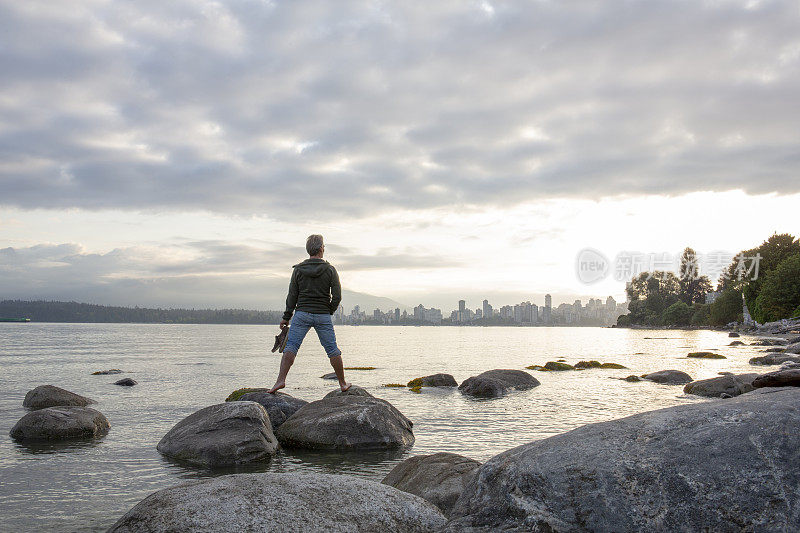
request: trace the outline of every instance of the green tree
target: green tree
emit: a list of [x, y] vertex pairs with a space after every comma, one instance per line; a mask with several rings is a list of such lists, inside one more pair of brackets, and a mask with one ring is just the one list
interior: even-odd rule
[[693, 314], [691, 319], [690, 324], [694, 326], [704, 326], [709, 324], [710, 310], [710, 305], [702, 304], [695, 304], [693, 307]]
[[663, 321], [664, 325], [689, 325], [693, 313], [691, 308], [684, 301], [678, 301], [669, 306], [663, 313]]
[[742, 293], [733, 289], [728, 289], [723, 291], [709, 307], [709, 313], [708, 320], [709, 324], [716, 326], [723, 326], [734, 321], [741, 321], [743, 308], [742, 305]]
[[756, 306], [759, 310], [760, 321], [773, 321], [793, 316], [796, 309], [800, 304], [800, 253], [786, 258], [772, 270], [767, 273], [763, 279], [761, 289], [756, 299]]
[[703, 303], [705, 300], [705, 295], [711, 291], [712, 286], [710, 281], [707, 276], [700, 274], [700, 270], [699, 263], [696, 252], [688, 246], [682, 253], [679, 274], [680, 299], [688, 305], [695, 303]]

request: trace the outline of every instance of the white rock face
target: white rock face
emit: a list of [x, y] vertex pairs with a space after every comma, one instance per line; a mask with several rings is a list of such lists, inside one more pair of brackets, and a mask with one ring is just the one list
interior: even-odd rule
[[180, 485], [156, 492], [138, 504], [111, 527], [110, 532], [128, 533], [178, 531], [227, 533], [256, 532], [373, 532], [378, 533], [401, 532], [417, 533], [432, 532], [443, 526], [446, 519], [433, 505], [418, 497], [379, 483], [349, 476], [321, 474], [288, 474], [262, 473], [228, 475]]

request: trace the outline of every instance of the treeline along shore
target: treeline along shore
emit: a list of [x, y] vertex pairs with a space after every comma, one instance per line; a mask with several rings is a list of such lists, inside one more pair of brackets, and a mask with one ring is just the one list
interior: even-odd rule
[[33, 322], [90, 323], [152, 323], [199, 324], [278, 324], [281, 318], [281, 312], [238, 309], [169, 309], [109, 306], [74, 302], [5, 300], [0, 302], [0, 317], [11, 318], [29, 318]]

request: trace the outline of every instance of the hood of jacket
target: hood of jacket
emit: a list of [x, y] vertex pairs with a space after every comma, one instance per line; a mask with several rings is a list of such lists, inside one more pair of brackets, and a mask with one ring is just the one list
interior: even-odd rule
[[328, 270], [330, 264], [325, 260], [317, 258], [309, 258], [302, 262], [292, 266], [305, 276], [311, 277], [313, 278], [318, 277]]

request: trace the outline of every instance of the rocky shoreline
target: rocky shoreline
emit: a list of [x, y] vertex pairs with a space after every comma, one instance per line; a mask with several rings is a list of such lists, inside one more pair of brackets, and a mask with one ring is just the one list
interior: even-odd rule
[[[238, 531], [294, 530], [315, 531], [550, 531], [737, 530], [783, 531], [800, 529], [800, 516], [793, 511], [800, 506], [800, 411], [795, 407], [800, 399], [800, 336], [784, 335], [734, 341], [770, 351], [749, 361], [755, 371], [769, 364], [777, 370], [734, 374], [726, 372], [698, 381], [684, 371], [668, 369], [618, 379], [681, 386], [684, 393], [711, 398], [706, 402], [667, 408], [582, 427], [500, 453], [483, 464], [452, 452], [415, 456], [396, 465], [381, 483], [340, 475], [262, 473], [221, 475], [160, 490], [142, 501], [117, 521], [110, 531], [154, 531], [177, 530]], [[345, 393], [337, 389], [310, 403], [283, 393], [272, 395], [261, 389], [238, 389], [223, 402], [200, 409], [176, 423], [155, 446], [163, 456], [190, 468], [211, 469], [268, 462], [280, 448], [312, 450], [316, 453], [403, 449], [414, 445], [414, 424], [392, 404], [355, 385]], [[11, 437], [20, 442], [102, 439], [112, 426], [90, 399], [48, 384], [29, 391], [23, 405], [30, 411], [12, 428]], [[414, 378], [406, 385], [412, 393], [430, 387], [456, 388], [463, 396], [486, 402], [510, 394], [526, 394], [542, 384], [529, 372], [514, 369], [492, 369], [459, 383], [447, 373]], [[626, 368], [613, 362], [560, 360], [527, 367], [540, 372], [603, 372]], [[724, 358], [713, 351], [687, 353], [690, 358]]]

